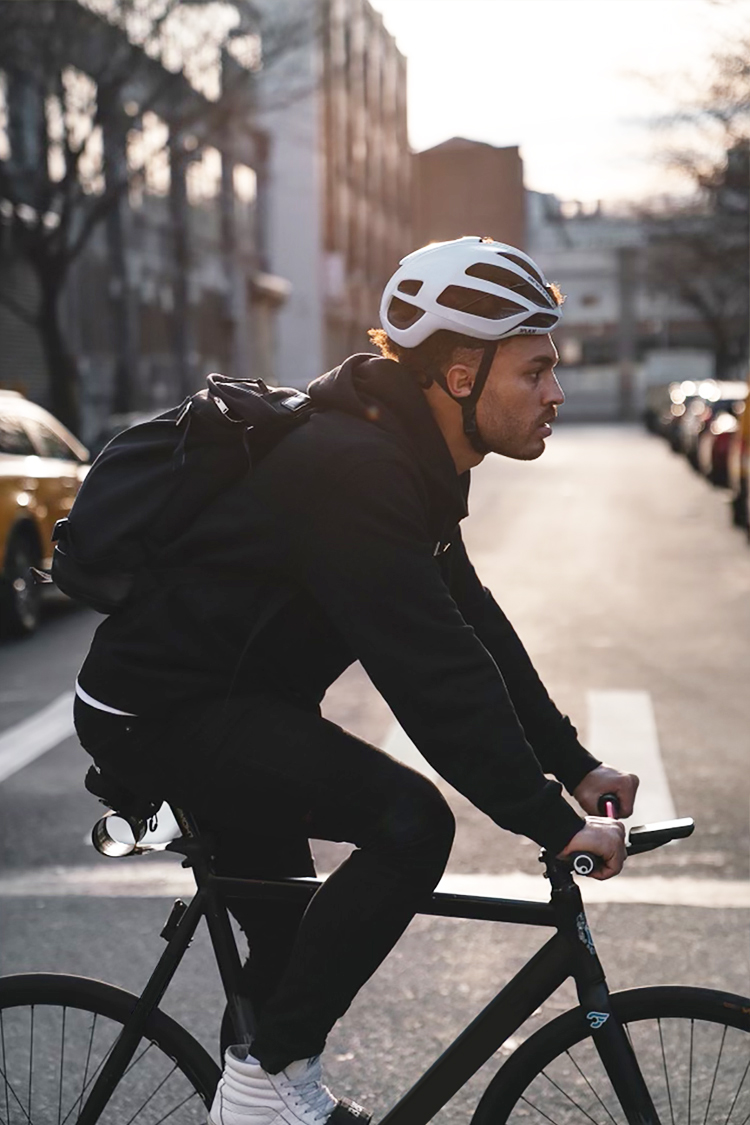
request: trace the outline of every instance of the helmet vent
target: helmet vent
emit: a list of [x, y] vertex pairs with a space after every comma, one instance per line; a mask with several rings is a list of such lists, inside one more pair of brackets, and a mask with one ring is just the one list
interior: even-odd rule
[[528, 318], [524, 323], [524, 327], [541, 328], [552, 328], [558, 323], [559, 315], [554, 315], [542, 313], [537, 313]]
[[407, 279], [400, 282], [398, 286], [398, 291], [408, 295], [415, 296], [419, 292], [423, 285], [423, 281], [415, 279]]
[[461, 286], [451, 285], [444, 289], [437, 299], [437, 304], [489, 320], [501, 320], [512, 316], [517, 313], [527, 311], [523, 306], [498, 296]]
[[411, 327], [424, 315], [424, 311], [394, 296], [391, 301], [388, 307], [387, 319], [396, 329], [405, 329]]
[[540, 294], [538, 290], [526, 280], [511, 270], [486, 262], [479, 262], [468, 267], [465, 272], [467, 275], [479, 278], [515, 292], [539, 307], [548, 307], [553, 303], [550, 297]]
[[517, 265], [524, 270], [538, 282], [542, 286], [546, 289], [546, 282], [533, 265], [526, 259], [514, 254], [505, 252], [499, 252], [499, 256], [503, 257]]

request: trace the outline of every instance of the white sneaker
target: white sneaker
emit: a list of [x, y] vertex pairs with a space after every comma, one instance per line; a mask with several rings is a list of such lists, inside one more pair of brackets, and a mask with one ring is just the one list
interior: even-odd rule
[[269, 1074], [255, 1061], [247, 1061], [247, 1048], [241, 1046], [227, 1048], [223, 1074], [218, 1086], [208, 1119], [209, 1125], [322, 1125], [327, 1122], [338, 1104], [326, 1086], [322, 1084], [322, 1070], [319, 1056], [293, 1062], [277, 1074]]

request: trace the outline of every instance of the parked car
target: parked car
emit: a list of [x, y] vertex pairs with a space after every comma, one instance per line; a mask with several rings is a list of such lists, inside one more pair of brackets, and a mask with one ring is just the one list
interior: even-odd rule
[[19, 636], [33, 632], [38, 625], [41, 606], [41, 592], [30, 576], [29, 567], [49, 567], [51, 560], [51, 535], [55, 522], [68, 514], [86, 471], [89, 458], [88, 450], [52, 415], [17, 392], [0, 390], [0, 632], [7, 636]]
[[699, 469], [698, 447], [702, 435], [715, 419], [722, 413], [731, 413], [737, 403], [743, 402], [747, 394], [747, 385], [743, 382], [735, 381], [706, 380], [697, 385], [695, 396], [686, 403], [686, 408], [678, 422], [678, 436], [675, 442], [676, 447], [685, 454], [689, 462], [695, 469]]
[[704, 435], [714, 433], [714, 437], [720, 431], [733, 429], [730, 417], [743, 405], [747, 392], [747, 387], [745, 383], [737, 381], [712, 381], [703, 385], [700, 397], [693, 402], [692, 407], [684, 419], [682, 429], [682, 441], [683, 449], [689, 462], [696, 470], [700, 470], [700, 445]]
[[655, 424], [655, 431], [667, 439], [672, 449], [676, 452], [682, 452], [682, 428], [684, 419], [698, 397], [698, 386], [692, 379], [680, 382], [674, 382], [669, 385], [669, 400], [664, 402], [661, 411]]
[[[741, 416], [737, 430], [731, 437], [727, 461], [727, 471], [728, 483], [731, 493], [731, 510], [733, 523], [750, 531], [750, 396], [745, 410]], [[750, 374], [748, 380], [748, 391], [750, 395]]]
[[698, 438], [696, 452], [698, 469], [710, 482], [719, 487], [727, 487], [729, 483], [728, 472], [729, 453], [734, 436], [740, 428], [742, 416], [746, 408], [745, 399], [731, 403], [726, 407], [715, 410], [710, 421], [703, 429]]

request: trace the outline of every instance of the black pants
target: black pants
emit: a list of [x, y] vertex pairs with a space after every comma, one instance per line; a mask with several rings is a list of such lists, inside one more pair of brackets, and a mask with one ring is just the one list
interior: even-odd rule
[[354, 996], [386, 956], [443, 873], [453, 840], [454, 818], [437, 788], [422, 776], [321, 717], [318, 711], [266, 693], [229, 701], [192, 704], [159, 719], [115, 717], [76, 701], [75, 723], [82, 744], [92, 757], [129, 788], [163, 797], [188, 810], [218, 837], [216, 871], [227, 876], [269, 878], [315, 875], [308, 838], [353, 843], [357, 849], [331, 875], [306, 909], [291, 905], [234, 903], [232, 909], [247, 937], [250, 953], [244, 972], [259, 1024], [252, 1051], [268, 1071], [276, 1072], [292, 1061], [321, 1053], [330, 1029], [348, 1008]]

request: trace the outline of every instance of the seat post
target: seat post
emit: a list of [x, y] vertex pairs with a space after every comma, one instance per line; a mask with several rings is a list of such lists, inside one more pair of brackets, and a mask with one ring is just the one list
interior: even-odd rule
[[195, 819], [188, 811], [173, 806], [173, 813], [184, 834], [183, 839], [168, 845], [168, 850], [178, 851], [186, 856], [183, 865], [192, 867], [202, 901], [217, 964], [224, 989], [237, 1044], [251, 1044], [255, 1036], [256, 1022], [251, 1002], [241, 991], [242, 967], [227, 908], [215, 881], [210, 850], [203, 839]]

